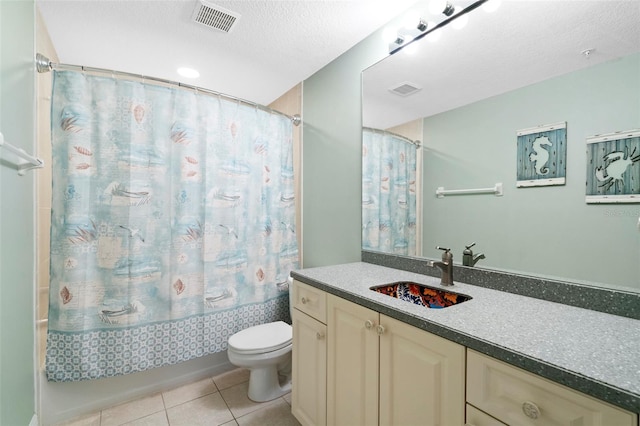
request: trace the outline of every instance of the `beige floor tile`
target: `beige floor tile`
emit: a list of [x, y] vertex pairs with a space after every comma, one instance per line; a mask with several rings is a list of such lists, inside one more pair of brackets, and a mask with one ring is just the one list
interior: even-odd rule
[[79, 417], [63, 423], [56, 424], [56, 426], [100, 426], [100, 412], [96, 412], [98, 413], [93, 413]]
[[213, 381], [219, 390], [222, 390], [236, 385], [248, 381], [250, 372], [248, 369], [239, 368], [213, 377]]
[[241, 417], [236, 418], [236, 420], [240, 426], [300, 426], [300, 424], [291, 413], [291, 406], [287, 402], [282, 399], [278, 399], [277, 402], [259, 410], [253, 412]]
[[166, 409], [167, 408], [173, 407], [200, 397], [217, 392], [217, 388], [211, 378], [207, 378], [202, 380], [179, 387], [162, 393]]
[[139, 419], [164, 410], [164, 405], [161, 394], [156, 394], [151, 396], [142, 398], [123, 404], [106, 409], [102, 411], [101, 426], [110, 426], [119, 425]]
[[149, 416], [144, 417], [125, 424], [127, 426], [169, 426], [169, 423], [167, 417], [166, 411], [162, 411], [158, 412]]
[[282, 397], [290, 406], [291, 404], [291, 393], [289, 393], [285, 395]]
[[248, 382], [242, 383], [226, 389], [220, 390], [221, 395], [236, 419], [249, 413], [265, 407], [278, 401], [278, 399], [271, 401], [260, 403], [255, 402], [250, 400], [247, 395], [248, 389]]
[[220, 393], [216, 392], [171, 408], [167, 409], [167, 414], [170, 426], [195, 426], [204, 425], [211, 426], [224, 424], [234, 419]]

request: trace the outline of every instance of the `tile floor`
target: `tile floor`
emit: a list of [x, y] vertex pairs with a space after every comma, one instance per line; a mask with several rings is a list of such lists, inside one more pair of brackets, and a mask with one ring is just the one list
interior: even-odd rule
[[247, 395], [249, 374], [247, 369], [238, 369], [210, 378], [205, 379], [170, 390], [145, 397], [78, 418], [57, 426], [114, 426], [118, 425], [145, 426], [194, 426], [203, 425], [212, 426], [216, 425], [233, 426], [255, 425], [266, 426], [271, 425], [278, 426], [301, 425], [291, 413], [291, 395], [289, 394], [275, 400], [263, 403], [256, 403], [248, 399]]

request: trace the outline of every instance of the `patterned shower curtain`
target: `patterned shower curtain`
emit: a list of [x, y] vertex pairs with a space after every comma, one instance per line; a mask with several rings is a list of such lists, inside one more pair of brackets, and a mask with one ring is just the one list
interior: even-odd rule
[[365, 128], [363, 132], [363, 145], [362, 232], [362, 245], [364, 249], [403, 255], [416, 255], [416, 180], [417, 148], [407, 139], [385, 131]]
[[91, 75], [73, 71], [59, 71], [54, 74], [52, 109], [53, 192], [51, 236], [51, 274], [46, 366], [47, 378], [52, 381], [74, 381], [126, 374], [175, 363], [226, 350], [228, 336], [248, 326], [288, 318], [287, 277], [298, 265], [293, 172], [292, 124], [290, 118], [255, 107], [197, 91]]

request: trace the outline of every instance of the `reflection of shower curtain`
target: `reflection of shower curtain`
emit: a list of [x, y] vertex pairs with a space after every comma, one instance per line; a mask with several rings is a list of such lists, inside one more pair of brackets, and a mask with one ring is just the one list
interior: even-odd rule
[[50, 304], [46, 370], [49, 381], [70, 381], [120, 375], [174, 363], [225, 350], [228, 336], [249, 326], [289, 317], [285, 283], [290, 270], [297, 267], [291, 121], [284, 116], [243, 104], [188, 90], [87, 75], [76, 71], [55, 72], [52, 105], [53, 183]]
[[405, 255], [416, 255], [416, 146], [406, 139], [390, 133], [371, 129], [363, 129], [363, 155], [362, 244], [365, 249]]

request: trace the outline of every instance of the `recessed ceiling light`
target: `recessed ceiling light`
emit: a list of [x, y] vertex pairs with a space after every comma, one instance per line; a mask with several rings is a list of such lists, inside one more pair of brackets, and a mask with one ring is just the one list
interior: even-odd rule
[[184, 67], [182, 67], [177, 69], [178, 74], [186, 78], [197, 78], [201, 75], [200, 74], [197, 70], [190, 68]]

